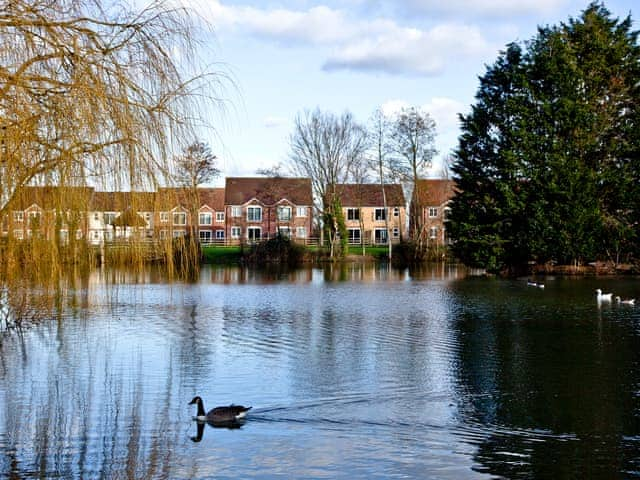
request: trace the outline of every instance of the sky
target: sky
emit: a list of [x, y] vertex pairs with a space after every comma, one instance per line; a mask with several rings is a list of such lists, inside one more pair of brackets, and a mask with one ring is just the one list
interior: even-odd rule
[[[590, 2], [583, 0], [346, 0], [339, 1], [285, 0], [276, 1], [232, 0], [181, 0], [214, 28], [206, 43], [206, 60], [214, 70], [222, 72], [231, 79], [221, 93], [225, 101], [225, 109], [213, 111], [208, 119], [215, 127], [215, 133], [207, 132], [203, 138], [217, 155], [224, 176], [252, 176], [259, 169], [286, 162], [290, 150], [289, 141], [296, 116], [317, 108], [338, 114], [349, 110], [359, 122], [366, 124], [374, 111], [380, 107], [390, 115], [404, 106], [416, 106], [428, 112], [436, 123], [438, 153], [430, 175], [439, 176], [442, 171], [442, 160], [456, 148], [459, 133], [458, 114], [468, 112], [479, 84], [478, 79], [509, 42], [524, 42], [534, 37], [538, 26], [556, 25], [579, 16]], [[623, 18], [630, 14], [637, 30], [640, 0], [608, 0], [603, 4], [616, 17]]]

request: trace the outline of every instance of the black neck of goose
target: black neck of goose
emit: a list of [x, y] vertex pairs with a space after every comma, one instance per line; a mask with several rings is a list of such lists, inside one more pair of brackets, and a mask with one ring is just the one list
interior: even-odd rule
[[199, 417], [205, 416], [205, 412], [203, 404], [203, 401], [200, 399], [198, 399], [197, 404], [197, 416], [201, 416]]

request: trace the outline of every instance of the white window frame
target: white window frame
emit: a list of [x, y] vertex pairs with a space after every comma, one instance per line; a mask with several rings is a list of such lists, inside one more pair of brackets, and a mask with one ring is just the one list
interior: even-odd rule
[[[246, 232], [247, 230], [247, 240], [251, 241], [255, 241], [263, 239], [262, 238], [262, 229], [261, 227], [249, 226], [251, 227], [247, 227]], [[250, 232], [258, 232], [258, 234], [257, 239], [255, 233], [252, 236]]]
[[14, 222], [23, 222], [24, 220], [24, 212], [22, 211], [15, 211], [14, 210], [13, 215]]
[[103, 215], [103, 224], [106, 225], [112, 225], [113, 221], [120, 215], [116, 212], [104, 212]]
[[[186, 226], [187, 224], [187, 216], [186, 212], [173, 212], [172, 218], [174, 227], [175, 226]], [[177, 219], [182, 218], [185, 220], [182, 222]], [[175, 236], [175, 231], [174, 233], [174, 238]]]
[[429, 230], [429, 238], [432, 239], [437, 239], [438, 235], [438, 230], [439, 230], [437, 226], [431, 226]]
[[212, 232], [209, 230], [199, 230], [199, 241], [202, 243], [208, 243], [212, 241]]
[[302, 226], [298, 226], [296, 229], [296, 238], [307, 238], [306, 227]]
[[[348, 228], [347, 231], [348, 231], [348, 235], [347, 239], [348, 243], [354, 245], [358, 245], [362, 244], [362, 233], [360, 228]], [[354, 234], [357, 232], [357, 235]]]
[[[386, 228], [377, 228], [375, 229], [374, 230], [374, 243], [377, 245], [385, 245], [388, 243], [389, 239], [388, 233]], [[384, 241], [383, 242], [379, 241], [378, 237], [384, 237]], [[378, 232], [383, 233], [383, 235], [378, 235]]]
[[241, 238], [241, 227], [237, 226], [232, 226], [230, 230], [231, 238], [238, 239], [236, 238]]
[[386, 219], [386, 211], [384, 207], [376, 207], [374, 210], [374, 221], [385, 221]]
[[395, 217], [399, 217], [400, 215], [400, 208], [398, 207], [394, 207], [393, 210], [393, 216]]
[[262, 207], [255, 205], [253, 205], [246, 208], [246, 221], [249, 222], [262, 222]]
[[278, 206], [276, 212], [278, 221], [291, 221], [292, 217], [292, 208], [289, 206]]
[[234, 217], [242, 217], [242, 207], [240, 206], [231, 206], [231, 216]]
[[345, 210], [347, 210], [346, 220], [349, 221], [359, 221], [360, 219], [360, 208], [357, 208], [349, 207]]
[[428, 212], [429, 219], [430, 218], [437, 218], [438, 216], [438, 207], [429, 207]]
[[287, 238], [291, 238], [291, 228], [288, 226], [279, 226], [278, 229], [278, 233], [282, 236]]
[[220, 229], [219, 229], [215, 231], [215, 236], [216, 240], [224, 240], [225, 238], [225, 231]]
[[199, 215], [199, 225], [212, 225], [213, 223], [213, 216], [211, 212], [200, 212]]
[[225, 212], [221, 211], [217, 211], [215, 221], [218, 223], [223, 223], [225, 220]]
[[159, 214], [160, 219], [160, 223], [169, 223], [169, 212], [160, 212], [160, 216]]
[[299, 217], [305, 217], [308, 215], [308, 211], [306, 206], [300, 206], [296, 207], [296, 216]]
[[24, 239], [24, 233], [22, 229], [17, 229], [13, 231], [13, 237], [16, 239], [20, 240]]

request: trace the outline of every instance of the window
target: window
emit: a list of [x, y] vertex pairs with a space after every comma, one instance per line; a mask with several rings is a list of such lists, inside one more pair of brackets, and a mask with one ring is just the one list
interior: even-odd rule
[[384, 208], [376, 208], [374, 212], [374, 217], [375, 221], [382, 221], [386, 220], [386, 212]]
[[93, 238], [95, 241], [99, 240], [100, 236], [100, 232], [98, 231], [93, 231]]
[[431, 227], [429, 231], [429, 237], [432, 239], [436, 239], [438, 234], [438, 227]]
[[375, 243], [378, 244], [386, 244], [388, 239], [387, 230], [385, 229], [375, 229], [374, 238]]
[[24, 217], [22, 211], [16, 211], [14, 212], [13, 213], [13, 217], [15, 222], [23, 222]]
[[351, 228], [353, 229], [348, 229], [348, 243], [351, 244], [360, 244], [361, 242], [361, 232], [359, 228]]
[[241, 217], [242, 215], [242, 208], [239, 206], [232, 206], [231, 209], [231, 216], [234, 217]]
[[99, 222], [100, 220], [100, 214], [97, 212], [95, 212], [94, 215], [94, 221]]
[[254, 206], [252, 207], [248, 207], [247, 210], [247, 221], [256, 222], [258, 222], [262, 220], [262, 208], [260, 207]]
[[216, 229], [215, 234], [216, 239], [221, 240], [223, 240], [225, 237], [225, 231], [223, 230], [217, 230]]
[[211, 225], [212, 223], [212, 214], [208, 212], [204, 212], [199, 214], [199, 225]]
[[29, 212], [29, 225], [37, 228], [40, 224], [41, 214], [41, 212], [35, 211], [31, 211], [33, 212]]
[[173, 233], [173, 237], [176, 238], [182, 237], [186, 236], [186, 231], [184, 230], [174, 230]]
[[117, 216], [117, 213], [113, 212], [105, 212], [103, 215], [103, 220], [105, 225], [112, 225], [113, 222]]
[[169, 221], [169, 213], [167, 212], [160, 212], [160, 223], [168, 223]]
[[[173, 215], [173, 225], [186, 225], [186, 213], [184, 212], [174, 212]], [[174, 236], [176, 236], [175, 233], [177, 232], [174, 232]]]
[[199, 238], [201, 243], [210, 243], [212, 239], [212, 232], [207, 230], [203, 230], [199, 231]]
[[394, 227], [393, 230], [393, 237], [395, 238], [399, 238], [400, 235], [399, 234], [400, 232], [398, 227]]
[[23, 239], [23, 231], [21, 230], [14, 230], [14, 238], [19, 239]]
[[305, 206], [300, 206], [296, 208], [296, 216], [299, 217], [306, 217], [307, 215], [307, 207]]
[[394, 207], [393, 212], [393, 216], [395, 217], [399, 217], [400, 211], [399, 207]]
[[150, 224], [151, 218], [151, 213], [149, 212], [145, 212], [144, 214], [144, 218], [148, 226]]
[[306, 227], [302, 226], [296, 228], [296, 237], [299, 238], [306, 238]]
[[355, 220], [359, 220], [360, 218], [360, 210], [357, 208], [347, 208], [347, 220], [353, 221]]
[[232, 238], [240, 238], [241, 234], [241, 228], [237, 226], [233, 226], [232, 228], [231, 226], [231, 233], [230, 231], [231, 237]]
[[291, 234], [291, 231], [290, 227], [279, 227], [278, 229], [278, 233], [282, 236], [288, 238], [290, 238]]
[[261, 236], [261, 228], [259, 227], [248, 227], [247, 230], [247, 239], [251, 241], [255, 241], [260, 240]]
[[216, 222], [220, 223], [225, 221], [225, 213], [223, 212], [216, 212]]
[[163, 240], [167, 238], [167, 230], [163, 229], [159, 231], [159, 237], [162, 241]]
[[290, 221], [291, 219], [291, 207], [285, 206], [278, 206], [277, 209], [277, 219], [280, 221]]
[[434, 218], [438, 216], [438, 208], [436, 207], [429, 207], [428, 212], [428, 214], [430, 218]]

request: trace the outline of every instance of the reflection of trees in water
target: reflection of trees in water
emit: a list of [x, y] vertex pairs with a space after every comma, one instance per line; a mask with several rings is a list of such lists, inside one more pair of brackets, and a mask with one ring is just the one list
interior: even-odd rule
[[53, 364], [64, 359], [49, 360], [41, 366], [52, 373], [46, 378], [46, 385], [34, 384], [28, 392], [11, 392], [11, 385], [7, 385], [7, 397], [14, 402], [6, 402], [0, 415], [4, 423], [2, 427], [8, 448], [3, 448], [3, 455], [0, 459], [0, 470], [10, 478], [41, 477], [84, 478], [170, 478], [178, 447], [184, 440], [178, 419], [171, 417], [175, 393], [173, 366], [168, 369], [164, 387], [165, 395], [156, 405], [151, 405], [143, 397], [146, 371], [142, 359], [132, 366], [134, 374], [118, 368], [108, 354], [103, 366], [97, 365], [96, 355], [89, 355], [87, 369], [74, 374]]
[[476, 288], [467, 283], [457, 291], [457, 304], [466, 305], [457, 315], [455, 330], [459, 337], [459, 374], [461, 406], [466, 426], [474, 433], [474, 442], [481, 438], [475, 458], [480, 465], [476, 470], [507, 478], [569, 478], [582, 471], [587, 477], [610, 478], [638, 468], [637, 441], [628, 441], [640, 433], [638, 386], [637, 353], [640, 347], [638, 337], [619, 324], [611, 324], [603, 331], [594, 323], [577, 321], [573, 312], [538, 310], [535, 303], [528, 304], [520, 299], [506, 297], [507, 289], [498, 289], [493, 293], [485, 281]]

